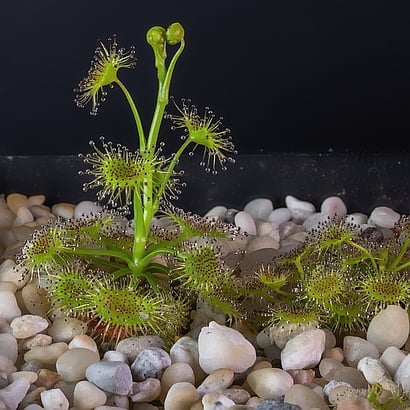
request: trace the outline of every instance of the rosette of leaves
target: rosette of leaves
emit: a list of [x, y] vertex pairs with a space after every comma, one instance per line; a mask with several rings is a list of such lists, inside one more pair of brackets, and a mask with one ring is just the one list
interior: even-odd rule
[[[233, 226], [213, 219], [208, 219], [174, 208], [170, 203], [180, 194], [182, 172], [176, 170], [181, 155], [188, 150], [191, 155], [200, 146], [204, 149], [200, 162], [206, 171], [215, 173], [218, 165], [225, 169], [235, 151], [228, 129], [221, 129], [222, 123], [208, 107], [200, 117], [196, 107], [188, 100], [182, 100], [181, 108], [174, 102], [177, 113], [173, 115], [164, 111], [170, 101], [169, 89], [176, 64], [185, 47], [184, 30], [180, 23], [173, 23], [167, 28], [156, 26], [148, 30], [146, 38], [153, 51], [158, 83], [157, 100], [149, 127], [145, 128], [131, 94], [118, 76], [119, 69], [135, 67], [135, 49], [119, 48], [116, 35], [107, 44], [99, 43], [87, 75], [75, 90], [77, 106], [83, 107], [91, 103], [91, 114], [96, 115], [110, 88], [119, 88], [125, 96], [134, 119], [138, 140], [137, 148], [133, 150], [119, 144], [115, 145], [101, 138], [101, 145], [90, 142], [93, 153], [81, 156], [89, 167], [80, 173], [91, 178], [84, 185], [85, 190], [96, 189], [98, 201], [103, 207], [101, 212], [75, 219], [52, 221], [34, 234], [24, 245], [17, 260], [41, 286], [45, 287], [54, 313], [74, 316], [87, 322], [94, 336], [110, 345], [129, 335], [157, 334], [171, 343], [188, 325], [190, 311], [198, 295], [213, 303], [230, 318], [240, 318], [238, 299], [242, 296], [237, 290], [232, 268], [225, 265], [217, 247], [217, 240], [224, 238], [234, 239], [238, 232]], [[181, 146], [173, 153], [166, 155], [164, 143], [159, 141], [159, 133], [163, 119], [171, 120], [173, 130], [180, 131]], [[175, 53], [169, 55], [167, 47], [176, 47]]]
[[[410, 255], [409, 251], [410, 233], [408, 217], [401, 218], [389, 235], [384, 238], [381, 232], [373, 228], [363, 231], [356, 225], [347, 221], [347, 217], [335, 217], [321, 223], [309, 232], [304, 243], [297, 248], [278, 257], [268, 268], [264, 266], [256, 270], [253, 280], [254, 294], [259, 294], [265, 302], [265, 310], [260, 312], [267, 325], [301, 324], [308, 322], [328, 327], [337, 332], [363, 330], [375, 314], [388, 305], [396, 304], [408, 309], [410, 305]], [[266, 271], [270, 272], [270, 282], [276, 286], [267, 286]], [[270, 292], [266, 294], [268, 288]]]

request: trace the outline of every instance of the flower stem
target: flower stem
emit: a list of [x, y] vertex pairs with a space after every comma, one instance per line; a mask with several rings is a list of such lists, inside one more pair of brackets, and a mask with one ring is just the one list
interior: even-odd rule
[[142, 151], [145, 147], [145, 136], [143, 128], [141, 119], [138, 111], [131, 95], [128, 90], [121, 81], [117, 78], [116, 82], [117, 84], [123, 92], [131, 109], [136, 124], [139, 141], [139, 143]]

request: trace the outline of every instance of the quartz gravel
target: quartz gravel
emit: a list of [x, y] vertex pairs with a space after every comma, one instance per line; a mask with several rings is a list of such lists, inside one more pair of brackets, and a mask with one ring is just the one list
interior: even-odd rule
[[[309, 408], [346, 410], [371, 408], [364, 396], [368, 385], [377, 381], [387, 390], [401, 386], [406, 394], [410, 394], [409, 318], [407, 311], [397, 306], [388, 306], [374, 317], [365, 335], [347, 335], [339, 341], [329, 330], [315, 328], [293, 329], [285, 334], [266, 328], [257, 335], [225, 326], [221, 317], [202, 301], [198, 300], [198, 309], [192, 320], [192, 332], [181, 337], [168, 349], [157, 335], [130, 337], [119, 342], [115, 350], [99, 352], [96, 343], [87, 334], [87, 325], [76, 319], [61, 317], [51, 320], [45, 316], [49, 306], [44, 293], [36, 286], [27, 282], [15, 263], [15, 255], [34, 230], [52, 218], [79, 218], [102, 209], [88, 200], [78, 204], [62, 203], [47, 206], [45, 195], [26, 196], [17, 192], [0, 198], [0, 410], [78, 409], [189, 410], [233, 410], [237, 409], [274, 410], [297, 410]], [[282, 249], [291, 249], [304, 241], [307, 232], [329, 216], [340, 215], [365, 227], [375, 226], [385, 233], [392, 229], [401, 215], [395, 210], [381, 206], [374, 209], [369, 216], [361, 213], [349, 214], [346, 204], [337, 196], [325, 198], [318, 208], [308, 201], [289, 195], [285, 199], [285, 207], [276, 208], [269, 198], [255, 198], [240, 209], [228, 209], [223, 206], [213, 207], [206, 216], [216, 216], [235, 223], [246, 236], [235, 244], [246, 256], [240, 261], [242, 268], [270, 258]], [[227, 255], [234, 254], [228, 242], [220, 249]]]

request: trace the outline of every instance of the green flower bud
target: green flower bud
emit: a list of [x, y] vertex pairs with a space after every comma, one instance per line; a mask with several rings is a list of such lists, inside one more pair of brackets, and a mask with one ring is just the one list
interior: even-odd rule
[[147, 32], [146, 39], [149, 44], [153, 47], [161, 46], [165, 43], [166, 39], [166, 31], [163, 27], [159, 26], [155, 26], [150, 28]]
[[175, 45], [181, 42], [184, 38], [184, 29], [180, 23], [176, 22], [177, 23], [173, 23], [167, 28], [166, 33], [166, 37], [167, 43], [171, 45]]

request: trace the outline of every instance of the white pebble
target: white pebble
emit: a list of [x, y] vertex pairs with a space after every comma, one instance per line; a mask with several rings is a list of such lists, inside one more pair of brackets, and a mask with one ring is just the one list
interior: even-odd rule
[[11, 282], [17, 286], [17, 290], [23, 287], [27, 283], [29, 279], [29, 275], [27, 275], [24, 269], [16, 264], [13, 259], [5, 259], [0, 266], [0, 282]]
[[37, 361], [41, 362], [45, 364], [54, 365], [56, 362], [58, 357], [68, 350], [67, 344], [63, 342], [54, 343], [46, 346], [34, 346], [28, 351], [24, 354], [24, 359], [26, 362], [33, 361]]
[[195, 381], [198, 383], [203, 380], [206, 376], [206, 374], [200, 366], [199, 362], [198, 341], [190, 336], [184, 335], [178, 339], [170, 349], [169, 353], [171, 358], [172, 363], [185, 363], [189, 365], [192, 369], [194, 373], [195, 377]]
[[390, 346], [385, 349], [380, 358], [380, 360], [391, 376], [395, 374], [402, 361], [406, 358], [406, 353], [398, 348], [394, 346]]
[[78, 381], [75, 385], [73, 395], [73, 403], [74, 407], [78, 407], [82, 409], [93, 409], [96, 407], [101, 406], [105, 404], [107, 399], [107, 395], [102, 390], [92, 383], [83, 379], [82, 381]]
[[148, 378], [143, 381], [139, 382], [134, 382], [132, 386], [131, 391], [128, 395], [133, 403], [143, 403], [150, 402], [154, 401], [159, 398], [161, 391], [161, 381], [156, 378]]
[[22, 206], [17, 210], [17, 214], [15, 219], [13, 222], [13, 226], [18, 226], [26, 224], [34, 221], [34, 217], [30, 210], [26, 207]]
[[30, 387], [30, 384], [28, 380], [24, 378], [18, 378], [7, 386], [0, 390], [0, 402], [4, 403], [7, 410], [13, 410], [17, 409], [19, 404], [22, 402], [28, 391]]
[[378, 313], [371, 321], [367, 330], [367, 340], [373, 343], [378, 349], [381, 354], [388, 346], [393, 346], [400, 348], [405, 344], [409, 336], [409, 330], [410, 326], [409, 321], [408, 311], [397, 305], [389, 305]]
[[236, 373], [242, 373], [252, 366], [256, 360], [256, 352], [254, 347], [239, 331], [219, 324], [211, 320], [208, 326], [201, 329], [198, 339], [199, 362], [201, 367], [206, 373], [210, 374], [218, 368], [227, 368], [231, 369]]
[[161, 393], [160, 398], [163, 403], [168, 391], [173, 384], [180, 382], [187, 382], [195, 386], [195, 376], [192, 368], [189, 364], [185, 363], [180, 363], [176, 362], [178, 363], [173, 363], [165, 369], [163, 374], [161, 378]]
[[8, 290], [0, 290], [0, 318], [4, 319], [9, 322], [10, 322], [17, 317], [21, 316], [21, 311], [18, 305], [15, 295], [12, 291]]
[[231, 409], [236, 403], [220, 392], [212, 392], [205, 394], [202, 398], [203, 410], [220, 410]]
[[82, 201], [76, 205], [74, 212], [74, 218], [76, 219], [80, 219], [85, 218], [99, 214], [102, 211], [102, 207], [94, 202], [90, 201]]
[[257, 233], [256, 225], [254, 220], [251, 215], [244, 211], [239, 211], [235, 216], [234, 220], [235, 224], [240, 230], [242, 233], [246, 233], [250, 235], [256, 235]]
[[257, 198], [250, 201], [244, 206], [243, 210], [252, 216], [256, 220], [266, 220], [273, 210], [273, 204], [271, 200], [267, 198]]
[[70, 349], [77, 348], [83, 348], [88, 349], [94, 352], [98, 353], [98, 348], [96, 343], [94, 339], [89, 336], [84, 334], [80, 334], [75, 336], [68, 345], [69, 350]]
[[41, 194], [36, 194], [38, 195], [33, 195], [27, 198], [27, 207], [40, 206], [42, 206], [44, 203], [46, 199], [45, 195]]
[[148, 378], [160, 378], [165, 368], [167, 368], [171, 363], [171, 359], [168, 353], [163, 349], [156, 347], [150, 347], [142, 350], [131, 365], [130, 367], [135, 381], [142, 381]]
[[74, 212], [76, 207], [77, 206], [71, 203], [58, 203], [54, 205], [53, 205], [51, 209], [51, 211], [55, 216], [60, 217], [65, 220], [66, 220], [70, 219], [74, 217]]
[[312, 203], [305, 201], [299, 199], [291, 195], [287, 195], [285, 198], [285, 202], [286, 206], [291, 212], [293, 221], [298, 223], [302, 222], [316, 211], [315, 207]]
[[343, 347], [344, 357], [348, 365], [352, 367], [356, 368], [359, 361], [364, 357], [371, 357], [377, 359], [381, 356], [378, 349], [372, 342], [357, 336], [345, 336], [343, 339]]
[[306, 369], [315, 367], [320, 362], [321, 356], [325, 348], [325, 344], [326, 336], [324, 331], [320, 329], [309, 329], [294, 337], [289, 340], [281, 352], [281, 365], [284, 370], [293, 369]]
[[400, 214], [389, 207], [381, 206], [373, 209], [368, 219], [368, 223], [372, 225], [373, 224], [380, 227], [392, 229], [400, 217]]
[[364, 357], [358, 362], [357, 369], [362, 373], [366, 380], [369, 384], [373, 384], [381, 381], [382, 379], [390, 377], [387, 372], [380, 360], [368, 357]]
[[73, 348], [66, 351], [59, 356], [56, 361], [56, 369], [60, 376], [62, 380], [69, 382], [73, 382], [81, 380], [85, 378], [85, 374], [86, 370], [91, 364], [98, 363], [100, 360], [99, 354], [87, 348]]
[[68, 410], [69, 408], [69, 402], [67, 398], [64, 394], [61, 389], [57, 388], [46, 390], [40, 393], [41, 400], [42, 404], [45, 409], [49, 409]]
[[262, 399], [276, 399], [281, 396], [283, 396], [286, 392], [293, 384], [293, 379], [287, 371], [277, 368], [263, 368], [261, 369], [255, 370], [249, 373], [246, 380], [253, 391]]
[[224, 206], [216, 206], [212, 208], [203, 216], [206, 218], [212, 218], [223, 219], [227, 210], [228, 209]]
[[265, 249], [270, 248], [275, 249], [279, 249], [280, 246], [279, 241], [269, 236], [256, 236], [255, 238], [251, 240], [251, 241], [246, 249], [247, 252], [250, 253], [260, 249]]
[[277, 208], [272, 211], [267, 218], [267, 221], [274, 223], [278, 226], [285, 222], [289, 221], [292, 217], [292, 215], [291, 211], [287, 208], [282, 207], [284, 208]]
[[54, 320], [52, 324], [48, 327], [48, 334], [52, 337], [55, 342], [64, 342], [68, 343], [77, 335], [81, 334], [85, 334], [87, 330], [87, 325], [83, 322], [78, 319], [74, 318], [66, 317], [62, 317]]
[[106, 392], [121, 395], [126, 395], [130, 392], [133, 383], [131, 370], [129, 366], [123, 362], [105, 362], [101, 361], [89, 365], [86, 370], [86, 376], [87, 380], [93, 383]]
[[109, 350], [105, 352], [102, 360], [105, 361], [123, 361], [121, 362], [127, 363], [127, 357], [124, 353], [112, 350]]
[[18, 354], [18, 346], [16, 338], [11, 334], [7, 333], [0, 333], [0, 355], [5, 357], [12, 361], [14, 363], [16, 362]]
[[400, 383], [405, 393], [408, 394], [410, 393], [410, 352], [401, 363], [396, 372], [393, 378], [396, 383]]
[[225, 368], [219, 368], [206, 377], [205, 379], [197, 388], [198, 393], [202, 396], [207, 393], [212, 392], [219, 391], [223, 389], [227, 388], [231, 386], [234, 380], [234, 373], [231, 369]]
[[347, 215], [346, 220], [346, 222], [354, 224], [359, 226], [368, 223], [368, 217], [367, 215], [363, 213], [358, 212], [356, 213], [352, 213]]
[[192, 405], [197, 402], [200, 398], [199, 394], [196, 389], [191, 383], [185, 382], [179, 382], [172, 385], [169, 390], [164, 402], [164, 409], [169, 410], [190, 410]]
[[6, 199], [8, 208], [15, 214], [17, 214], [18, 209], [23, 206], [27, 207], [27, 196], [19, 193], [10, 193], [7, 197]]
[[336, 196], [330, 196], [325, 199], [322, 203], [320, 209], [321, 213], [328, 216], [332, 217], [337, 216], [345, 216], [347, 213], [347, 208], [344, 202], [340, 197]]
[[33, 336], [38, 333], [39, 333], [48, 328], [49, 324], [48, 320], [43, 317], [35, 315], [26, 314], [16, 318], [12, 320], [10, 324], [12, 331], [13, 335], [18, 339], [24, 339]]

